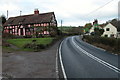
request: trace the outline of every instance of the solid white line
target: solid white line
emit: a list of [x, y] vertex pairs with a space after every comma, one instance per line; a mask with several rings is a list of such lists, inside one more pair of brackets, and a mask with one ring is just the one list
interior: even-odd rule
[[119, 54], [115, 54], [113, 55], [117, 55]]
[[2, 77], [0, 75], [0, 80], [2, 80]]
[[58, 49], [57, 47], [56, 58], [56, 76], [57, 80], [59, 80], [58, 69]]
[[67, 80], [67, 78], [63, 64], [61, 53], [61, 49], [63, 42], [63, 40], [60, 45], [59, 52], [59, 54], [60, 62], [63, 74], [65, 80]]
[[98, 62], [111, 69], [112, 70], [113, 70], [118, 73], [120, 73], [120, 69], [112, 65], [107, 62], [104, 61], [99, 58], [94, 56], [80, 47], [75, 43], [73, 39], [75, 37], [72, 37], [72, 41], [75, 46], [81, 51], [88, 56]]
[[2, 73], [0, 73], [0, 80], [2, 80], [3, 76], [2, 78]]

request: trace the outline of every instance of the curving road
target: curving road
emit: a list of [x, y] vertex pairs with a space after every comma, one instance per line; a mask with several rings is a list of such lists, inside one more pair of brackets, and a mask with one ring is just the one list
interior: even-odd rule
[[117, 78], [119, 77], [120, 69], [118, 67], [118, 56], [113, 54], [111, 54], [108, 52], [99, 48], [93, 46], [81, 40], [79, 36], [71, 36], [73, 37], [69, 37], [65, 39], [64, 39], [60, 46], [59, 50], [59, 54], [60, 60], [61, 65], [64, 77], [65, 78]]

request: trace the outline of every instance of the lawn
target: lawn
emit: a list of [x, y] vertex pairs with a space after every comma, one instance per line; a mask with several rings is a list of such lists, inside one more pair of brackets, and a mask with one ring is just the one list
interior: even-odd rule
[[18, 48], [22, 48], [25, 44], [30, 43], [32, 43], [33, 39], [34, 41], [35, 39], [37, 44], [41, 44], [46, 45], [51, 43], [53, 39], [54, 38], [26, 38], [22, 39], [11, 39], [7, 40], [7, 42], [12, 44], [18, 47]]

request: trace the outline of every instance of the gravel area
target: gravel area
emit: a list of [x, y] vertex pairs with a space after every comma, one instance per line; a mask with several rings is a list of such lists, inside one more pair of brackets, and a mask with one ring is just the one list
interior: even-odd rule
[[57, 49], [59, 45], [60, 41], [58, 41], [58, 42], [48, 49], [41, 52], [22, 52], [24, 51], [17, 52], [7, 53], [3, 53], [2, 58], [3, 62], [2, 60], [3, 63], [2, 64], [2, 69], [3, 75], [14, 78], [56, 78], [56, 57]]

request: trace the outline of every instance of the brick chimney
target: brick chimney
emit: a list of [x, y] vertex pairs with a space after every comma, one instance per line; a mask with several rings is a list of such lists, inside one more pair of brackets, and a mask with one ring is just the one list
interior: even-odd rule
[[35, 12], [33, 13], [38, 15], [39, 14], [39, 10], [37, 9], [36, 9], [33, 11]]
[[96, 18], [93, 23], [93, 25], [96, 24], [98, 24], [98, 20]]

